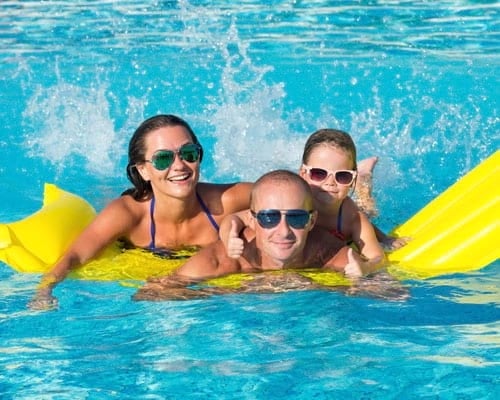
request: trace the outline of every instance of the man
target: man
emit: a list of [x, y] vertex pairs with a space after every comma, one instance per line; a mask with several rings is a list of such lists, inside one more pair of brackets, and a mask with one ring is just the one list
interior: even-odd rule
[[[255, 273], [276, 270], [310, 268], [321, 268], [343, 272], [346, 266], [359, 266], [360, 256], [351, 249], [343, 248], [343, 242], [322, 228], [313, 228], [318, 214], [313, 208], [313, 200], [310, 187], [299, 175], [286, 170], [277, 170], [265, 174], [255, 182], [251, 195], [251, 207], [248, 211], [249, 226], [239, 236], [237, 226], [233, 223], [230, 234], [232, 237], [240, 236], [243, 241], [242, 255], [237, 258], [229, 257], [221, 240], [204, 248], [191, 258], [172, 275], [150, 280], [133, 298], [137, 300], [161, 300], [203, 296], [215, 292], [201, 289], [192, 290], [187, 287], [196, 282], [235, 273]], [[294, 274], [304, 285], [307, 280]]]

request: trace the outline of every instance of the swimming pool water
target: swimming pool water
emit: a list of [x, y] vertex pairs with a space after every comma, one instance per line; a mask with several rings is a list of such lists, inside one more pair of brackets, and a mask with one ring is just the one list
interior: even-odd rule
[[[127, 142], [137, 124], [155, 113], [176, 113], [190, 122], [206, 148], [202, 171], [204, 179], [212, 181], [252, 180], [273, 167], [297, 168], [305, 138], [319, 127], [338, 127], [351, 133], [356, 141], [360, 158], [375, 154], [381, 158], [375, 172], [375, 195], [381, 212], [376, 222], [387, 231], [403, 222], [499, 147], [498, 86], [499, 49], [498, 6], [494, 1], [417, 2], [413, 1], [252, 1], [49, 1], [5, 1], [0, 4], [0, 113], [2, 124], [0, 136], [0, 222], [22, 218], [40, 207], [43, 182], [53, 182], [88, 199], [98, 209], [128, 186], [124, 173]], [[135, 288], [119, 282], [64, 281], [55, 292], [61, 303], [58, 311], [37, 314], [25, 308], [40, 276], [16, 273], [0, 263], [0, 397], [16, 399], [198, 398], [391, 399], [496, 399], [499, 395], [499, 261], [479, 271], [405, 283], [411, 296], [407, 301], [388, 301], [323, 291], [295, 292], [272, 295], [230, 295], [195, 301], [150, 303], [130, 301]]]

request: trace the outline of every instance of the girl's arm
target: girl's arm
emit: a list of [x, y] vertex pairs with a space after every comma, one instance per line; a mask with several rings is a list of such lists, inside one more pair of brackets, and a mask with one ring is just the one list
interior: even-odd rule
[[404, 246], [411, 240], [407, 237], [393, 237], [384, 233], [384, 232], [379, 229], [376, 225], [372, 224], [376, 235], [377, 239], [385, 249], [390, 250], [395, 250], [400, 248]]
[[361, 272], [364, 275], [372, 273], [383, 266], [386, 262], [384, 252], [377, 239], [373, 226], [364, 213], [360, 211], [354, 203], [351, 201], [346, 203], [345, 222], [343, 221], [342, 226], [351, 226], [351, 238], [358, 249], [362, 257], [360, 264]]

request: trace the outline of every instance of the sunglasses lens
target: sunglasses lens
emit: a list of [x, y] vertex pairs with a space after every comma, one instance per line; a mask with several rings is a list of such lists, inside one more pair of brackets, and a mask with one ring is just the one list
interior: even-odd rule
[[311, 179], [311, 180], [315, 181], [320, 182], [326, 179], [328, 175], [328, 173], [326, 170], [319, 168], [311, 168], [309, 171], [309, 175]]
[[[253, 214], [260, 226], [265, 229], [270, 229], [276, 227], [280, 223], [281, 219], [281, 212], [278, 210], [263, 210]], [[302, 229], [306, 226], [310, 219], [310, 212], [303, 210], [288, 210], [284, 212], [286, 219], [287, 224], [291, 227], [295, 229]]]
[[197, 144], [191, 143], [192, 144], [187, 144], [183, 146], [179, 149], [179, 154], [182, 160], [189, 162], [196, 162], [199, 158], [200, 152], [200, 148]]
[[335, 179], [338, 183], [343, 185], [347, 185], [351, 184], [354, 178], [353, 172], [349, 171], [337, 171], [335, 175]]
[[290, 210], [286, 212], [286, 220], [289, 226], [295, 229], [302, 229], [306, 226], [309, 221], [310, 217], [310, 213], [304, 210]]
[[[174, 161], [176, 152], [171, 150], [158, 150], [153, 156], [151, 162], [154, 167], [158, 170], [162, 171], [170, 167]], [[178, 153], [180, 158], [185, 161], [190, 162], [195, 162], [199, 160], [201, 152], [200, 146], [194, 143], [184, 144], [179, 150]]]
[[260, 226], [265, 229], [269, 229], [274, 227], [278, 225], [281, 219], [281, 214], [279, 210], [263, 210], [265, 211], [261, 211], [257, 212], [255, 216]]
[[166, 169], [170, 167], [172, 164], [174, 160], [175, 154], [173, 151], [167, 150], [162, 150], [157, 152], [153, 155], [153, 156], [151, 161], [154, 168], [161, 171]]

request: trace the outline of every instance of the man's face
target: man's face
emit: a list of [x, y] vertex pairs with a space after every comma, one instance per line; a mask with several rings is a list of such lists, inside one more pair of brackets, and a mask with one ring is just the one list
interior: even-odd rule
[[[301, 263], [303, 250], [306, 243], [307, 235], [312, 228], [316, 217], [316, 213], [311, 213], [311, 200], [307, 201], [307, 196], [302, 186], [295, 182], [280, 182], [264, 182], [255, 193], [252, 210], [256, 214], [260, 211], [265, 222], [275, 222], [268, 225], [274, 225], [279, 218], [279, 222], [275, 226], [263, 227], [258, 221], [256, 215], [252, 215], [250, 227], [255, 231], [257, 248], [261, 251], [262, 268], [293, 266], [294, 263]], [[265, 214], [264, 210], [279, 210], [279, 216], [277, 211]], [[289, 217], [284, 216], [288, 213]]]

